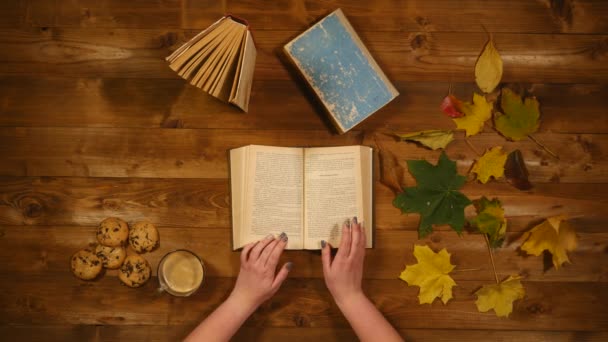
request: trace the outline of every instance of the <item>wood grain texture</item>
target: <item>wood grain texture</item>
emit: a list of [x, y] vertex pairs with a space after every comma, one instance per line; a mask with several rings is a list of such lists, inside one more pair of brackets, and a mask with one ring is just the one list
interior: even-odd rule
[[[0, 29], [0, 75], [13, 75], [17, 74], [54, 76], [128, 78], [163, 78], [178, 79], [177, 75], [169, 68], [164, 58], [199, 31], [189, 30], [146, 29], [64, 28], [28, 28], [21, 29]], [[495, 43], [504, 61], [503, 82], [561, 83], [599, 83], [608, 77], [608, 68], [605, 62], [608, 49], [608, 35], [559, 35], [499, 33], [493, 35]], [[375, 32], [360, 32], [361, 39], [391, 81], [433, 81], [474, 82], [473, 68], [480, 51], [487, 40], [486, 33], [422, 32]], [[293, 71], [280, 52], [283, 45], [297, 35], [300, 31], [259, 31], [255, 36], [257, 49], [255, 79], [294, 79]]]
[[[94, 282], [84, 282], [76, 279], [67, 270], [63, 273], [39, 275], [3, 275], [1, 281], [7, 285], [7, 290], [0, 294], [0, 323], [48, 325], [60, 324], [163, 325], [192, 325], [207, 315], [227, 297], [234, 283], [234, 278], [206, 277], [204, 288], [189, 298], [176, 298], [156, 291], [157, 284], [155, 276], [138, 291], [121, 285], [116, 277], [106, 277]], [[436, 329], [464, 329], [515, 330], [602, 331], [608, 322], [608, 307], [596, 303], [605, 303], [607, 294], [603, 283], [587, 282], [582, 283], [562, 282], [524, 282], [527, 297], [516, 303], [509, 319], [498, 318], [492, 313], [479, 314], [474, 303], [476, 297], [471, 294], [480, 286], [479, 282], [460, 281], [454, 289], [454, 298], [447, 306], [438, 301], [430, 305], [419, 305], [417, 297], [418, 287], [408, 287], [401, 279], [388, 280], [365, 280], [363, 286], [370, 298], [393, 325], [399, 328], [427, 328], [430, 321]], [[244, 325], [254, 327], [269, 327], [348, 328], [348, 323], [335, 305], [321, 279], [291, 278], [286, 280], [279, 292], [256, 311]]]
[[[190, 325], [157, 326], [125, 325], [92, 325], [68, 326], [63, 325], [29, 326], [0, 326], [0, 334], [14, 340], [23, 340], [27, 339], [38, 340], [44, 339], [49, 342], [78, 341], [108, 341], [127, 340], [156, 342], [165, 341], [175, 341], [185, 337], [194, 326]], [[486, 340], [504, 342], [517, 340], [523, 342], [565, 342], [574, 341], [595, 342], [605, 341], [608, 336], [606, 332], [575, 331], [571, 332], [557, 331], [480, 330], [425, 329], [400, 329], [399, 333], [408, 341], [423, 341], [427, 340], [451, 342], [470, 340], [471, 341]], [[296, 342], [316, 340], [331, 341], [349, 341], [356, 340], [356, 336], [350, 328], [268, 328], [242, 327], [233, 339], [235, 341], [274, 341], [287, 340]]]
[[[376, 131], [354, 131], [338, 136], [327, 131], [308, 131], [278, 130], [271, 133], [257, 130], [134, 129], [74, 128], [22, 128], [0, 127], [0, 176], [79, 176], [104, 177], [204, 178], [228, 178], [228, 165], [227, 150], [249, 144], [289, 146], [330, 146], [362, 144], [392, 152], [403, 165], [407, 159], [427, 159], [435, 162], [440, 154], [410, 143], [397, 142], [391, 137]], [[499, 134], [487, 132], [468, 139], [478, 152], [500, 144], [507, 152], [518, 148], [522, 151], [532, 182], [593, 183], [608, 182], [607, 162], [608, 136], [601, 134], [535, 134], [536, 138], [560, 156], [561, 160], [556, 160], [530, 140], [507, 142]], [[457, 161], [459, 171], [466, 174], [478, 156], [464, 140], [464, 135], [459, 134], [456, 140], [447, 147], [446, 152]]]
[[262, 7], [255, 1], [243, 0], [219, 2], [215, 1], [186, 0], [182, 1], [171, 0], [128, 3], [118, 0], [93, 1], [89, 0], [59, 1], [50, 6], [43, 1], [30, 1], [27, 10], [29, 24], [40, 26], [74, 27], [144, 28], [164, 27], [202, 29], [227, 12], [246, 15], [254, 30], [303, 30], [335, 8], [342, 8], [355, 27], [367, 30], [389, 31], [410, 30], [483, 32], [482, 24], [491, 32], [561, 33], [585, 33], [608, 32], [608, 27], [604, 19], [608, 14], [608, 6], [602, 0], [552, 1], [530, 1], [522, 0], [505, 2], [497, 0], [485, 1], [481, 7], [477, 1], [433, 1], [415, 0], [404, 2], [393, 0], [376, 1], [365, 5], [350, 1], [293, 0], [265, 3]]
[[[181, 179], [38, 177], [22, 178], [6, 177], [0, 179], [0, 224], [11, 225], [43, 225], [94, 226], [108, 216], [116, 216], [132, 222], [143, 219], [147, 219], [161, 226], [176, 227], [230, 228], [230, 199], [228, 179]], [[608, 202], [608, 187], [604, 184], [576, 184], [539, 183], [530, 191], [522, 192], [504, 183], [491, 183], [484, 185], [471, 182], [464, 186], [463, 193], [472, 199], [484, 196], [499, 198], [503, 203], [510, 231], [523, 232], [546, 217], [562, 214], [568, 215], [579, 231], [593, 233], [604, 232], [608, 221], [602, 210]], [[375, 198], [374, 227], [380, 230], [402, 230], [417, 231], [418, 215], [399, 215], [399, 210], [392, 205], [393, 193], [378, 181], [375, 185]], [[466, 208], [465, 214], [469, 217], [476, 215], [473, 206]]]
[[[446, 248], [452, 254], [451, 261], [457, 266], [452, 276], [456, 282], [465, 281], [492, 282], [494, 277], [485, 242], [482, 236], [474, 234], [465, 234], [461, 238], [451, 231], [439, 231], [419, 241], [417, 231], [379, 230], [375, 234], [375, 248], [366, 252], [366, 266], [364, 275], [366, 279], [396, 279], [405, 266], [417, 263], [412, 254], [414, 244], [428, 245], [436, 251]], [[7, 274], [22, 275], [69, 273], [68, 262], [72, 254], [83, 248], [96, 245], [95, 227], [53, 226], [48, 227], [38, 226], [29, 227], [7, 226], [0, 229], [0, 256], [4, 261], [1, 270]], [[549, 266], [542, 257], [528, 256], [519, 250], [521, 233], [509, 233], [505, 247], [494, 252], [497, 273], [501, 280], [513, 274], [521, 274], [526, 280], [544, 282], [608, 282], [608, 254], [604, 253], [608, 245], [608, 233], [586, 233], [578, 231], [579, 247], [568, 254], [572, 263], [556, 270]], [[231, 250], [231, 230], [227, 228], [180, 228], [160, 226], [161, 243], [159, 248], [145, 256], [152, 266], [154, 275], [161, 257], [171, 251], [181, 248], [187, 248], [198, 254], [206, 264], [206, 274], [215, 277], [237, 277], [239, 267], [239, 253]], [[282, 256], [281, 263], [292, 261], [295, 267], [289, 276], [307, 278], [323, 278], [320, 253], [316, 251], [288, 251]], [[118, 272], [107, 270], [106, 275], [116, 277]], [[25, 266], [22, 260], [29, 260]]]
[[[254, 82], [250, 111], [246, 114], [211, 97], [198, 89], [178, 79], [159, 80], [152, 82], [146, 79], [73, 78], [55, 77], [43, 78], [6, 76], [0, 78], [0, 82], [7, 86], [0, 96], [5, 115], [0, 116], [0, 126], [30, 126], [167, 128], [278, 129], [321, 130], [331, 128], [326, 119], [324, 111], [299, 84], [284, 80], [258, 80]], [[608, 86], [603, 84], [524, 84], [510, 86], [535, 95], [542, 106], [541, 132], [573, 133], [602, 133], [608, 131], [608, 117], [604, 114], [608, 95]], [[439, 104], [450, 88], [455, 95], [464, 100], [470, 101], [472, 92], [477, 89], [472, 83], [410, 82], [398, 82], [394, 84], [400, 92], [394, 103], [376, 113], [360, 125], [358, 129], [390, 129], [406, 132], [433, 128], [453, 129], [456, 125], [439, 111]], [[266, 106], [267, 103], [281, 103], [281, 106]], [[576, 117], [584, 117], [584, 120], [571, 120]]]
[[[558, 161], [532, 141], [508, 142], [489, 127], [466, 143], [460, 131], [446, 151], [465, 175], [480, 153], [493, 146], [522, 150], [534, 189], [522, 193], [501, 179], [484, 185], [469, 180], [462, 191], [473, 200], [484, 195], [501, 199], [509, 222], [507, 244], [493, 254], [499, 278], [521, 273], [527, 293], [507, 319], [476, 311], [474, 290], [495, 280], [483, 237], [468, 232], [459, 237], [449, 227], [439, 226], [428, 238], [417, 240], [418, 215], [403, 215], [391, 204], [394, 194], [382, 183], [379, 158], [375, 159], [375, 248], [367, 251], [363, 289], [407, 341], [608, 341], [608, 216], [605, 211], [608, 203], [608, 1], [599, 0], [382, 0], [378, 1], [312, 0], [259, 1], [255, 0], [163, 0], [141, 1], [103, 0], [9, 0], [0, 2], [0, 314], [0, 336], [7, 340], [88, 341], [174, 341], [182, 338], [229, 294], [239, 270], [239, 253], [231, 250], [230, 194], [227, 150], [249, 144], [292, 146], [330, 146], [363, 144], [392, 157], [405, 170], [407, 159], [436, 160], [440, 152], [393, 140], [389, 133], [454, 128], [453, 122], [438, 111], [439, 103], [449, 91], [467, 101], [475, 90], [473, 65], [490, 32], [504, 61], [504, 85], [537, 97], [541, 105], [541, 126], [535, 138], [561, 157]], [[280, 52], [284, 44], [313, 23], [340, 6], [401, 96], [346, 135], [336, 135], [319, 104]], [[191, 298], [177, 298], [157, 292], [156, 277], [139, 290], [121, 286], [114, 270], [95, 282], [82, 282], [71, 275], [67, 263], [72, 253], [95, 242], [95, 226], [107, 216], [118, 216], [130, 222], [146, 218], [160, 227], [161, 246], [145, 256], [155, 269], [164, 252], [188, 247], [205, 259], [207, 276], [203, 289]], [[250, 111], [245, 115], [186, 84], [167, 67], [164, 57], [227, 12], [246, 18], [252, 26], [258, 51]], [[318, 251], [288, 251], [281, 258], [295, 265], [283, 288], [248, 320], [234, 341], [340, 341], [357, 339], [324, 286]], [[426, 244], [435, 250], [447, 248], [456, 267], [454, 300], [446, 304], [418, 305], [417, 289], [396, 278], [406, 265], [415, 263], [411, 252], [414, 244]], [[577, 232], [580, 246], [569, 255], [572, 262], [557, 270], [549, 267], [550, 258], [525, 256], [519, 249], [521, 234], [548, 217], [566, 213]], [[405, 186], [414, 186], [415, 180], [404, 171]], [[464, 211], [469, 218], [476, 214], [472, 205]]]

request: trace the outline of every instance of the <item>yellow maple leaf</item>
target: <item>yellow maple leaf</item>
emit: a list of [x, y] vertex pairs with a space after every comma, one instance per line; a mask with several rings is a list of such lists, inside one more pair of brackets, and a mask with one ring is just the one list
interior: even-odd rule
[[439, 149], [444, 149], [449, 143], [453, 141], [453, 135], [452, 131], [436, 130], [427, 130], [423, 131], [416, 132], [410, 133], [396, 134], [394, 135], [402, 140], [409, 141], [414, 141], [434, 150]]
[[466, 131], [466, 136], [471, 136], [480, 132], [487, 120], [491, 118], [491, 114], [493, 106], [493, 102], [488, 102], [484, 96], [474, 93], [473, 96], [473, 103], [468, 102], [464, 102], [461, 107], [464, 116], [452, 119], [456, 124], [458, 129], [462, 129]]
[[428, 303], [429, 304], [433, 302], [435, 298], [440, 297], [445, 305], [452, 297], [452, 287], [456, 285], [454, 281], [448, 274], [456, 267], [450, 263], [450, 255], [445, 248], [437, 253], [433, 252], [428, 246], [423, 246], [415, 245], [414, 250], [414, 255], [418, 262], [416, 265], [407, 265], [404, 271], [400, 274], [400, 278], [408, 283], [409, 286], [420, 286], [420, 291], [418, 296], [420, 304]]
[[478, 86], [483, 92], [488, 93], [492, 92], [501, 81], [503, 70], [503, 63], [500, 55], [494, 46], [493, 41], [489, 40], [486, 44], [475, 65], [475, 72], [476, 82]]
[[552, 263], [557, 270], [564, 262], [570, 262], [567, 252], [576, 249], [577, 245], [577, 239], [575, 231], [568, 223], [565, 216], [561, 215], [548, 218], [543, 222], [524, 234], [522, 238], [524, 242], [521, 246], [521, 250], [533, 255], [538, 256], [546, 250], [552, 254]]
[[489, 285], [485, 285], [475, 293], [477, 296], [476, 304], [479, 312], [486, 312], [494, 308], [497, 317], [507, 317], [512, 312], [513, 306], [513, 301], [524, 298], [525, 292], [520, 280], [521, 278], [518, 274], [516, 276], [510, 276], [505, 280], [499, 284]]
[[502, 146], [496, 146], [487, 151], [483, 156], [478, 159], [471, 170], [471, 173], [476, 173], [476, 178], [483, 184], [487, 183], [491, 176], [496, 179], [503, 178], [505, 169], [504, 168], [507, 158], [507, 154], [502, 151]]

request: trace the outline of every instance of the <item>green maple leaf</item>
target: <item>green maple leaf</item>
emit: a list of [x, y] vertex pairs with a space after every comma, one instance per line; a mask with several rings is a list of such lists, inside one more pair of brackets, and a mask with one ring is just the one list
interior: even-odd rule
[[472, 201], [477, 211], [478, 215], [469, 221], [479, 232], [488, 235], [491, 248], [497, 248], [501, 246], [505, 237], [507, 226], [507, 221], [504, 215], [504, 210], [501, 203], [498, 199], [488, 200], [484, 195], [482, 198]]
[[495, 119], [495, 127], [502, 135], [512, 140], [516, 141], [524, 139], [530, 134], [536, 132], [539, 126], [539, 121], [540, 115], [538, 102], [535, 97], [530, 97], [523, 99], [508, 88], [503, 88], [501, 98], [501, 107], [504, 114], [498, 115]]
[[438, 225], [447, 224], [460, 234], [463, 228], [465, 220], [464, 208], [472, 202], [464, 195], [458, 191], [466, 181], [465, 177], [458, 174], [456, 170], [456, 163], [442, 153], [437, 164], [433, 165], [424, 160], [411, 160], [407, 161], [409, 171], [417, 181], [417, 186], [407, 188], [394, 199], [393, 205], [398, 208], [404, 213], [420, 213], [419, 236], [424, 237], [432, 232], [432, 225]]

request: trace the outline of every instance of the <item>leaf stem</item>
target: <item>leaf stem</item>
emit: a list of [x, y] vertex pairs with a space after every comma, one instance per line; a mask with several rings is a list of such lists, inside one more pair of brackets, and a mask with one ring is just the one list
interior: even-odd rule
[[482, 269], [480, 268], [471, 268], [467, 269], [455, 269], [450, 273], [460, 272], [464, 272], [479, 271]]
[[490, 257], [491, 262], [496, 282], [498, 284], [500, 283], [497, 274], [495, 266], [495, 264], [492, 251], [489, 240], [487, 234], [483, 234], [483, 236], [484, 236]]
[[542, 148], [557, 160], [560, 160], [559, 156], [550, 150], [544, 145], [542, 144], [535, 138], [530, 134], [528, 137], [529, 138], [539, 146]]
[[472, 145], [472, 144], [466, 136], [466, 132], [465, 134], [465, 138], [464, 139], [466, 143], [472, 151], [476, 153], [479, 157], [483, 155]]

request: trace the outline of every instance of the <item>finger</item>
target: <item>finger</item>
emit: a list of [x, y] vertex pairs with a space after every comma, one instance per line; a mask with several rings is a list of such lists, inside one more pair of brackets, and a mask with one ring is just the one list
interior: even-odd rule
[[360, 243], [361, 239], [361, 225], [357, 222], [357, 218], [355, 216], [351, 222], [351, 228], [352, 234], [351, 232], [352, 240], [351, 247], [349, 257], [352, 257], [358, 255], [361, 251], [361, 247]]
[[338, 251], [336, 255], [336, 258], [346, 258], [350, 254], [351, 242], [351, 233], [352, 229], [350, 227], [350, 222], [347, 220], [343, 225], [340, 245]]
[[258, 241], [247, 244], [243, 247], [240, 258], [241, 260], [241, 264], [242, 264], [246, 263], [248, 259], [249, 253], [254, 246], [258, 243]]
[[276, 269], [280, 256], [285, 248], [287, 244], [288, 239], [287, 235], [283, 233], [279, 238], [278, 242], [277, 243], [267, 259], [265, 265], [271, 268], [272, 268], [272, 270]]
[[256, 263], [258, 263], [262, 265], [265, 265], [271, 253], [277, 244], [280, 240], [276, 238], [266, 245], [266, 246], [262, 251]]
[[262, 251], [267, 245], [273, 241], [274, 241], [274, 237], [272, 233], [265, 238], [259, 241], [254, 247], [251, 251], [249, 257], [248, 261], [254, 261], [254, 262], [258, 260]]
[[364, 222], [362, 222], [360, 223], [361, 233], [361, 238], [360, 242], [362, 246], [363, 250], [367, 247], [367, 236]]
[[330, 271], [331, 261], [331, 246], [323, 240], [321, 242], [322, 250], [321, 248], [322, 256], [322, 262], [324, 275], [326, 276], [328, 275]]
[[276, 276], [271, 287], [275, 290], [277, 290], [281, 285], [288, 275], [293, 266], [293, 262], [288, 262], [283, 265], [283, 266], [279, 272]]

